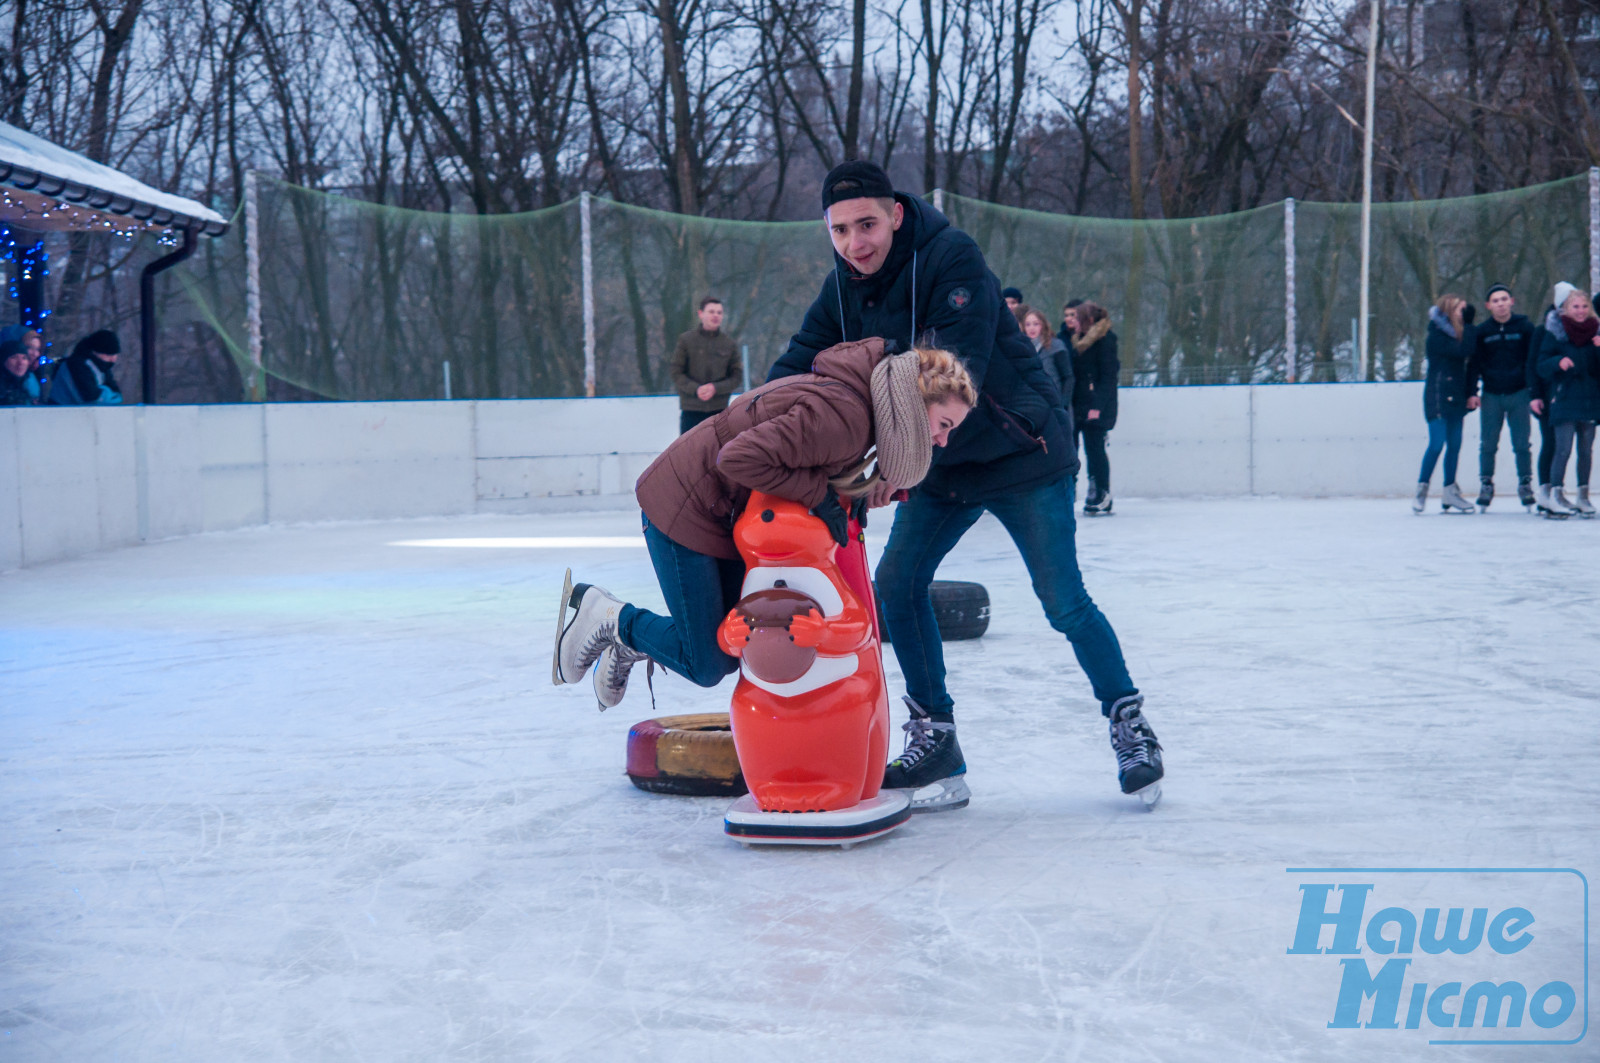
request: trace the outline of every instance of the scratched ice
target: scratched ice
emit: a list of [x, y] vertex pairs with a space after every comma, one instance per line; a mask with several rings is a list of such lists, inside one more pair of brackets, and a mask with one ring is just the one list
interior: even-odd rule
[[[1414, 519], [1404, 501], [1119, 501], [1119, 515], [1079, 529], [1088, 586], [1115, 624], [1168, 755], [1166, 801], [1152, 814], [1117, 794], [1105, 728], [1067, 645], [1045, 627], [1025, 572], [997, 523], [984, 519], [941, 572], [988, 584], [995, 604], [988, 636], [947, 649], [974, 797], [967, 811], [928, 817], [858, 850], [743, 851], [721, 834], [722, 801], [642, 794], [621, 773], [628, 725], [653, 714], [720, 709], [728, 697], [668, 676], [601, 716], [585, 688], [554, 690], [547, 681], [550, 627], [562, 566], [641, 603], [659, 602], [633, 512], [606, 512], [271, 528], [157, 543], [0, 576], [0, 675], [5, 743], [0, 758], [0, 1060], [1314, 1060], [1505, 1059], [1496, 1049], [1429, 1048], [1416, 1033], [1329, 1030], [1337, 967], [1286, 955], [1299, 909], [1294, 866], [1599, 866], [1600, 522], [1543, 523], [1516, 513]], [[1593, 1059], [1593, 1038], [1539, 1059]]]

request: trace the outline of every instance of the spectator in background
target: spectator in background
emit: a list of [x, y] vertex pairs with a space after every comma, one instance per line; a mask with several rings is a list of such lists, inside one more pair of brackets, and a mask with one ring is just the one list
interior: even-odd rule
[[37, 396], [29, 390], [26, 383], [30, 378], [28, 353], [22, 341], [17, 339], [0, 340], [0, 406], [28, 406], [37, 404]]
[[1002, 295], [1007, 307], [1014, 315], [1018, 315], [1024, 301], [1022, 292], [1016, 287], [1007, 287], [1002, 289]]
[[101, 329], [78, 341], [69, 357], [59, 363], [51, 379], [49, 402], [54, 405], [110, 405], [123, 403], [122, 393], [113, 373], [120, 353], [120, 341], [116, 333], [108, 329]]
[[1051, 333], [1048, 322], [1043, 313], [1024, 305], [1021, 309], [1021, 320], [1023, 333], [1033, 345], [1041, 360], [1047, 373], [1056, 384], [1061, 396], [1061, 405], [1070, 409], [1074, 381], [1071, 355], [1065, 342]]
[[19, 325], [12, 325], [0, 330], [0, 343], [15, 341], [23, 345], [28, 357], [28, 363], [24, 383], [35, 405], [45, 403], [48, 395], [48, 381], [42, 379], [43, 375], [40, 369], [43, 350], [43, 339], [38, 331]]
[[[1588, 496], [1596, 422], [1600, 420], [1600, 350], [1600, 318], [1596, 317], [1590, 295], [1564, 282], [1556, 284], [1555, 301], [1558, 311], [1547, 316], [1537, 369], [1539, 376], [1549, 383], [1548, 418], [1553, 425], [1555, 444], [1548, 491], [1548, 508], [1559, 516], [1576, 512], [1591, 518], [1597, 513]], [[1577, 499], [1571, 503], [1565, 498], [1564, 485], [1567, 460], [1575, 448], [1577, 452]]]
[[1423, 401], [1429, 440], [1422, 461], [1413, 507], [1415, 514], [1424, 512], [1432, 475], [1442, 450], [1444, 455], [1444, 485], [1441, 499], [1443, 511], [1476, 512], [1460, 494], [1456, 478], [1463, 423], [1468, 408], [1467, 363], [1470, 352], [1470, 327], [1475, 316], [1475, 309], [1459, 296], [1448, 293], [1440, 296], [1430, 311], [1425, 344], [1426, 374]]
[[742, 380], [742, 366], [733, 340], [721, 331], [725, 311], [722, 301], [708, 295], [701, 300], [697, 313], [699, 326], [682, 334], [678, 339], [669, 363], [669, 370], [680, 399], [680, 435], [728, 407], [730, 396]]
[[1106, 448], [1108, 433], [1116, 424], [1118, 379], [1120, 371], [1117, 336], [1106, 311], [1092, 302], [1079, 300], [1066, 314], [1072, 329], [1071, 345], [1073, 377], [1072, 410], [1075, 432], [1082, 445], [1088, 477], [1088, 486], [1083, 511], [1086, 516], [1106, 515], [1112, 513], [1109, 461]]
[[1555, 449], [1553, 425], [1548, 416], [1548, 385], [1539, 375], [1537, 369], [1545, 332], [1543, 322], [1556, 311], [1552, 304], [1539, 317], [1530, 346], [1525, 374], [1530, 393], [1530, 411], [1539, 430], [1540, 444], [1535, 466], [1537, 478], [1536, 503], [1537, 512], [1547, 517], [1565, 516], [1569, 514], [1558, 514], [1549, 508], [1550, 469]]
[[[1532, 484], [1529, 411], [1530, 397], [1526, 368], [1535, 329], [1527, 317], [1513, 313], [1514, 297], [1507, 285], [1495, 284], [1488, 289], [1485, 305], [1490, 317], [1471, 332], [1471, 355], [1467, 365], [1468, 408], [1480, 409], [1480, 492], [1475, 504], [1486, 511], [1494, 495], [1493, 476], [1503, 420], [1509, 428], [1518, 477], [1519, 503], [1530, 507], [1535, 500]], [[1483, 395], [1478, 398], [1480, 379]]]

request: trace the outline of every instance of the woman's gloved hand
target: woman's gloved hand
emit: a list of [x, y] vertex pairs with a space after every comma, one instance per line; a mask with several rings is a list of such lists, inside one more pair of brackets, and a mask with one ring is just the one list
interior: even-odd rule
[[812, 514], [823, 521], [835, 542], [842, 548], [848, 544], [848, 514], [835, 489], [831, 485], [827, 487], [825, 499], [811, 510]]

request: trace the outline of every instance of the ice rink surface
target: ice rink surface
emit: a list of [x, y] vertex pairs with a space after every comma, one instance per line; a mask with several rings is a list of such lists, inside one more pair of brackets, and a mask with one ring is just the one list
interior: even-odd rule
[[[985, 517], [940, 573], [987, 584], [995, 607], [986, 637], [946, 647], [974, 801], [853, 850], [742, 850], [720, 831], [725, 800], [646, 795], [621, 774], [628, 726], [655, 714], [725, 709], [728, 694], [657, 676], [654, 713], [640, 674], [623, 705], [601, 716], [586, 688], [551, 688], [548, 649], [562, 567], [645, 605], [660, 602], [632, 511], [277, 527], [158, 543], [0, 575], [0, 658], [5, 746], [0, 758], [0, 1060], [727, 1060], [1117, 1060], [1597, 1060], [1600, 1034], [1564, 1047], [1429, 1046], [1464, 1030], [1329, 1029], [1342, 979], [1338, 956], [1290, 955], [1305, 884], [1335, 879], [1289, 868], [1600, 868], [1600, 522], [1543, 522], [1502, 506], [1483, 516], [1415, 518], [1404, 501], [1120, 501], [1117, 517], [1079, 525], [1088, 587], [1116, 627], [1167, 755], [1166, 800], [1151, 814], [1118, 793], [1106, 729], [1065, 641], [1048, 629], [1003, 529]], [[1591, 959], [1573, 904], [1576, 875], [1448, 876], [1440, 871], [1377, 888], [1496, 910], [1514, 901], [1539, 916], [1528, 989], [1558, 976], [1576, 987], [1577, 1011], [1562, 1027], [1470, 1032], [1570, 1040], [1586, 1030]], [[623, 545], [401, 546], [408, 540], [623, 536]]]

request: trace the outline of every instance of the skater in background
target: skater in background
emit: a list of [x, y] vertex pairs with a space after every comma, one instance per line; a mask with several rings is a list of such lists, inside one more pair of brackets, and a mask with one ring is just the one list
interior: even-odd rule
[[1081, 442], [1088, 476], [1088, 486], [1084, 502], [1084, 514], [1090, 516], [1108, 515], [1113, 511], [1107, 436], [1116, 424], [1118, 381], [1120, 370], [1117, 336], [1106, 311], [1092, 302], [1081, 301], [1069, 311], [1074, 379], [1072, 409], [1077, 438]]
[[[770, 375], [774, 379], [808, 371], [821, 351], [848, 340], [878, 337], [901, 348], [926, 335], [964, 360], [979, 391], [978, 405], [936, 458], [926, 480], [899, 505], [875, 576], [889, 635], [906, 680], [909, 713], [905, 751], [886, 768], [884, 787], [912, 790], [914, 812], [962, 808], [970, 801], [940, 636], [928, 589], [941, 562], [986, 511], [997, 517], [1017, 546], [1051, 626], [1066, 636], [1108, 724], [1122, 791], [1152, 802], [1159, 793], [1163, 756], [1112, 627], [1086, 591], [1076, 557], [1073, 482], [1076, 465], [1070, 411], [1001, 298], [1000, 286], [975, 242], [923, 199], [894, 191], [885, 171], [871, 162], [850, 161], [832, 169], [823, 181], [821, 206], [836, 256], [816, 299]], [[872, 505], [886, 504], [897, 486], [889, 476], [868, 498]]]
[[108, 329], [101, 329], [78, 341], [70, 355], [58, 364], [52, 376], [48, 402], [53, 405], [111, 405], [123, 403], [121, 388], [113, 375], [120, 353], [120, 340], [116, 333]]
[[0, 340], [0, 406], [31, 406], [37, 404], [37, 398], [27, 387], [30, 360], [26, 347], [19, 339]]
[[[1479, 459], [1480, 491], [1475, 504], [1486, 510], [1494, 497], [1493, 479], [1502, 423], [1509, 428], [1518, 478], [1518, 499], [1523, 506], [1535, 504], [1530, 446], [1530, 392], [1527, 376], [1527, 363], [1536, 327], [1525, 316], [1513, 313], [1514, 297], [1508, 286], [1497, 284], [1489, 288], [1484, 301], [1489, 317], [1472, 330], [1472, 350], [1467, 369], [1468, 407], [1479, 409], [1481, 437]], [[1478, 398], [1481, 381], [1482, 397]]]
[[1036, 351], [1046, 371], [1051, 377], [1065, 403], [1072, 394], [1074, 381], [1071, 355], [1065, 342], [1053, 334], [1044, 313], [1023, 305], [1021, 317], [1022, 330]]
[[1422, 460], [1413, 508], [1418, 515], [1424, 511], [1433, 472], [1442, 451], [1444, 456], [1442, 510], [1473, 514], [1474, 509], [1460, 494], [1456, 478], [1463, 423], [1468, 408], [1467, 369], [1471, 340], [1469, 330], [1475, 315], [1474, 308], [1458, 295], [1446, 293], [1430, 308], [1425, 349], [1426, 373], [1423, 402], [1429, 440]]
[[699, 326], [680, 335], [667, 366], [680, 399], [680, 435], [727, 407], [731, 394], [742, 381], [742, 364], [733, 340], [721, 331], [725, 311], [721, 300], [708, 296], [701, 300], [697, 313]]
[[[1555, 447], [1550, 471], [1549, 508], [1558, 515], [1577, 513], [1590, 518], [1597, 513], [1588, 496], [1596, 422], [1600, 419], [1600, 318], [1596, 317], [1590, 295], [1563, 281], [1555, 286], [1555, 304], [1559, 309], [1546, 317], [1537, 373], [1549, 384], [1548, 416], [1552, 425]], [[1563, 492], [1567, 460], [1575, 449], [1577, 454], [1577, 497], [1569, 503]]]
[[948, 351], [920, 348], [890, 356], [882, 340], [868, 339], [821, 351], [806, 374], [788, 377], [748, 392], [700, 428], [679, 436], [642, 474], [636, 485], [645, 539], [669, 611], [666, 617], [622, 602], [600, 588], [582, 584], [563, 590], [551, 675], [556, 685], [580, 682], [593, 664], [593, 688], [602, 710], [622, 701], [632, 665], [648, 659], [704, 687], [714, 687], [739, 664], [718, 646], [716, 630], [740, 597], [745, 571], [731, 529], [753, 489], [800, 503], [824, 521], [838, 544], [845, 546], [848, 512], [865, 510], [864, 496], [881, 481], [914, 486], [927, 473], [935, 446], [943, 446], [977, 400], [973, 382], [962, 364]]
[[31, 405], [40, 405], [47, 401], [49, 392], [48, 381], [43, 378], [40, 366], [43, 359], [44, 340], [39, 332], [20, 325], [10, 325], [0, 330], [0, 343], [16, 341], [24, 347], [28, 360], [23, 383], [31, 398]]

